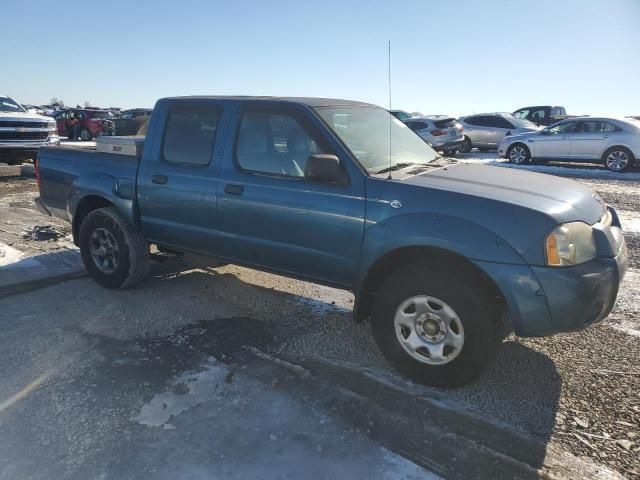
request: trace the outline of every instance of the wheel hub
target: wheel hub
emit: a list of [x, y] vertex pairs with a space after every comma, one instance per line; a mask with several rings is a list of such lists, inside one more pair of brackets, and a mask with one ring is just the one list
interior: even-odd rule
[[111, 273], [116, 270], [119, 262], [119, 248], [117, 242], [111, 232], [103, 228], [97, 228], [92, 234], [90, 238], [90, 253], [94, 263], [98, 269], [105, 273]]
[[462, 324], [455, 311], [445, 302], [435, 297], [420, 295], [408, 299], [401, 303], [396, 311], [394, 322], [397, 339], [404, 350], [415, 359], [423, 363], [434, 365], [442, 365], [450, 362], [459, 355], [462, 350], [464, 342], [464, 330]]

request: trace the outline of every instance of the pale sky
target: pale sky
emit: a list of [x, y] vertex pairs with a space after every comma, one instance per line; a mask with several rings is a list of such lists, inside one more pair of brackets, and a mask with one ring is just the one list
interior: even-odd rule
[[538, 104], [564, 105], [571, 114], [640, 115], [640, 0], [527, 0], [433, 0], [375, 1], [321, 0], [148, 1], [62, 2], [31, 0], [27, 2], [7, 1], [2, 6], [0, 91], [24, 103], [44, 103], [56, 95], [70, 105], [88, 101], [97, 106], [151, 107], [159, 97], [188, 94], [230, 94], [338, 97], [388, 105], [387, 64], [387, 40], [392, 41], [392, 107], [425, 113], [458, 115], [488, 111], [512, 111], [520, 107]]

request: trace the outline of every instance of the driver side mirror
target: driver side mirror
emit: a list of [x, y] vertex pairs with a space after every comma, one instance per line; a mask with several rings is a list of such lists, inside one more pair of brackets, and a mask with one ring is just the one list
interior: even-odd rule
[[328, 154], [315, 154], [310, 156], [309, 155], [305, 168], [305, 178], [311, 180], [330, 183], [339, 182], [341, 179], [340, 161], [336, 155]]

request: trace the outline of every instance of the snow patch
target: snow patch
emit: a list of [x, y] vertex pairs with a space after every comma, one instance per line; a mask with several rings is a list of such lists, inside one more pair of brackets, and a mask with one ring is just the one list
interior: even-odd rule
[[168, 390], [155, 396], [146, 404], [142, 407], [140, 413], [131, 419], [143, 425], [159, 427], [169, 429], [176, 428], [169, 421], [182, 413], [218, 396], [221, 392], [221, 386], [225, 385], [225, 379], [230, 370], [228, 366], [210, 357], [203, 367], [203, 371], [195, 372], [185, 372], [174, 378]]
[[623, 232], [626, 233], [640, 234], [640, 217], [637, 212], [633, 212], [624, 210], [616, 210], [621, 223]]
[[630, 335], [640, 337], [640, 272], [634, 269], [630, 269], [626, 274], [621, 286], [617, 301], [613, 311], [607, 320], [611, 327]]

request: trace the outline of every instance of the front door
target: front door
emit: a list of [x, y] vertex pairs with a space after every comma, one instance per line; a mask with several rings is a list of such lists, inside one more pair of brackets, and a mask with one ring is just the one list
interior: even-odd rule
[[218, 200], [218, 211], [220, 218], [220, 247], [225, 257], [242, 263], [260, 266], [312, 279], [325, 280], [331, 283], [348, 285], [352, 281], [358, 262], [364, 227], [364, 183], [362, 178], [351, 178], [344, 170], [344, 182], [324, 183], [305, 179], [305, 166], [309, 156], [318, 153], [335, 153], [317, 123], [306, 111], [291, 107], [246, 106], [238, 117], [237, 137], [233, 145], [226, 148], [224, 168], [221, 173]]
[[143, 150], [142, 171], [139, 176], [142, 189], [139, 196], [141, 225], [145, 236], [153, 243], [169, 247], [213, 254], [217, 253], [217, 226], [216, 205], [217, 177], [214, 171], [218, 165], [213, 162], [222, 111], [220, 103], [193, 103], [186, 101], [163, 106], [154, 114], [165, 121], [156, 124], [156, 131], [150, 132], [159, 141], [149, 142], [153, 146], [149, 152]]
[[566, 158], [570, 155], [572, 136], [576, 127], [576, 121], [569, 121], [557, 125], [551, 128], [539, 132], [532, 140], [532, 147], [533, 155], [537, 158]]

